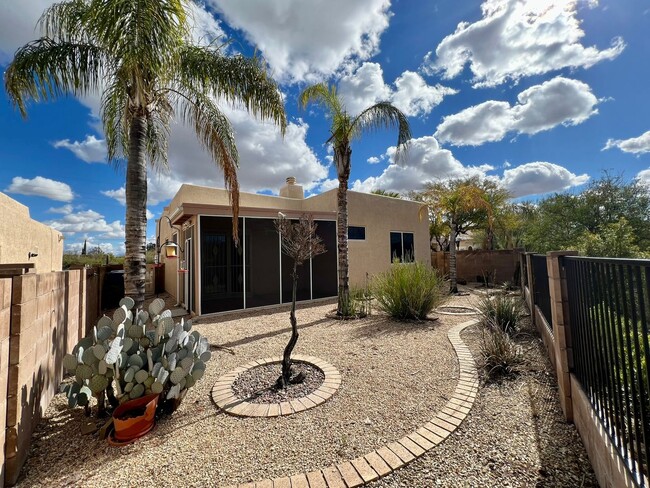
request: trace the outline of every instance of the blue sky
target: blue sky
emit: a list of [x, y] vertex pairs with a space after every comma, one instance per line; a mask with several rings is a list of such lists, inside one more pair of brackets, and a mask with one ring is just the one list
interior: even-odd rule
[[[209, 0], [193, 8], [194, 37], [198, 43], [220, 36], [233, 40], [228, 49], [249, 54], [258, 48], [285, 96], [290, 125], [283, 141], [274, 125], [253, 119], [236, 107], [223, 107], [234, 127], [241, 157], [240, 184], [245, 191], [277, 193], [287, 176], [295, 176], [311, 195], [337, 186], [327, 146], [328, 122], [319, 109], [298, 110], [297, 95], [308, 84], [321, 81], [337, 83], [351, 113], [387, 99], [408, 114], [414, 138], [406, 160], [398, 165], [392, 159], [397, 133], [388, 131], [370, 135], [353, 143], [351, 188], [362, 192], [380, 188], [403, 192], [420, 189], [425, 181], [474, 175], [500, 180], [516, 198], [535, 199], [551, 191], [578, 190], [605, 170], [623, 173], [627, 179], [638, 178], [650, 184], [650, 87], [649, 38], [650, 0], [488, 0], [482, 1], [410, 0]], [[120, 255], [124, 242], [123, 169], [107, 165], [96, 94], [80, 100], [71, 97], [47, 104], [32, 104], [26, 121], [13, 109], [4, 92], [0, 91], [0, 190], [29, 207], [32, 217], [64, 232], [67, 250], [79, 250], [84, 240]], [[170, 172], [149, 175], [149, 236], [155, 236], [154, 220], [182, 182], [222, 187], [222, 176], [200, 147], [190, 129], [174, 123], [169, 155]], [[18, 47], [39, 35], [34, 26], [49, 0], [3, 2], [0, 8], [0, 66], [4, 70]]]

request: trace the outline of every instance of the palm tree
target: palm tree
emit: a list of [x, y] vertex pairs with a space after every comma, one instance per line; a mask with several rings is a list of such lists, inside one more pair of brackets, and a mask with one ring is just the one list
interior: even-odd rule
[[402, 154], [411, 137], [410, 127], [405, 115], [389, 102], [380, 102], [365, 109], [355, 117], [349, 115], [335, 87], [320, 83], [308, 87], [300, 94], [299, 101], [301, 107], [305, 108], [311, 102], [318, 103], [328, 112], [331, 119], [331, 135], [327, 142], [333, 145], [334, 158], [339, 184], [337, 195], [338, 213], [337, 217], [338, 277], [338, 316], [345, 315], [349, 301], [349, 285], [347, 228], [348, 219], [347, 208], [347, 193], [351, 167], [351, 142], [365, 132], [386, 128], [398, 127], [398, 135], [396, 159]]
[[48, 7], [39, 21], [42, 37], [20, 48], [5, 73], [5, 88], [11, 100], [26, 118], [26, 101], [50, 101], [69, 93], [78, 96], [94, 93], [101, 94], [101, 115], [108, 151], [108, 160], [116, 164], [126, 158], [125, 291], [140, 307], [144, 301], [146, 254], [147, 161], [156, 169], [167, 166], [167, 141], [174, 113], [194, 128], [199, 140], [223, 172], [226, 187], [230, 192], [233, 215], [233, 233], [236, 237], [239, 199], [237, 174], [238, 154], [231, 125], [214, 100], [242, 105], [255, 116], [271, 119], [285, 131], [286, 119], [281, 95], [275, 82], [267, 76], [263, 64], [256, 58], [226, 57], [218, 47], [193, 45], [190, 38], [189, 0], [70, 0]]

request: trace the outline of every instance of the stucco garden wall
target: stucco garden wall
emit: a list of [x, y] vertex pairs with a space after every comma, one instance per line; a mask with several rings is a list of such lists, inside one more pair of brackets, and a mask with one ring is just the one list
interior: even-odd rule
[[[34, 263], [34, 269], [38, 273], [62, 270], [63, 243], [63, 234], [46, 225], [31, 219], [28, 208], [0, 192], [0, 264]], [[33, 258], [29, 256], [29, 252], [39, 254]]]

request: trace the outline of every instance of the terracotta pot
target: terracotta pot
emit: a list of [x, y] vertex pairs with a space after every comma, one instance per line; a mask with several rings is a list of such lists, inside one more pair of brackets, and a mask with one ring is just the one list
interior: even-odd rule
[[[114, 435], [115, 440], [121, 443], [127, 443], [143, 436], [153, 428], [155, 414], [159, 398], [159, 394], [152, 394], [140, 398], [128, 401], [118, 406], [113, 413]], [[144, 408], [144, 414], [132, 417], [129, 412], [135, 410]]]

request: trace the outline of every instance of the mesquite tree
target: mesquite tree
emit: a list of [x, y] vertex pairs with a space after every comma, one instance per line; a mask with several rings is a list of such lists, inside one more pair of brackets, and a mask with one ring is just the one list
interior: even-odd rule
[[278, 387], [285, 388], [291, 382], [300, 382], [302, 378], [291, 379], [291, 354], [297, 342], [299, 335], [295, 313], [298, 276], [298, 267], [311, 258], [324, 253], [326, 249], [320, 237], [316, 235], [317, 225], [309, 215], [302, 215], [297, 222], [289, 220], [283, 217], [275, 220], [275, 227], [281, 238], [282, 252], [293, 260], [292, 277], [293, 282], [292, 289], [292, 304], [290, 314], [290, 321], [292, 329], [291, 337], [284, 351], [282, 365], [282, 373], [276, 384]]

